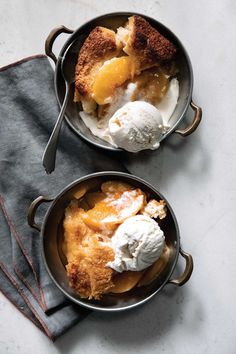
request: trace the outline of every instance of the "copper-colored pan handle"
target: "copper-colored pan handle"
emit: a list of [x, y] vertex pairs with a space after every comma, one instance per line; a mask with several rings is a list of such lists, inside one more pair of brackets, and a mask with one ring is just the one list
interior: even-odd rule
[[74, 32], [74, 31], [62, 25], [53, 29], [49, 34], [45, 42], [45, 51], [46, 55], [50, 57], [54, 62], [56, 65], [57, 59], [55, 55], [52, 50], [53, 45], [56, 38], [62, 33], [67, 33], [69, 34]]
[[182, 129], [175, 130], [175, 133], [177, 133], [184, 137], [185, 137], [193, 133], [197, 128], [200, 123], [200, 122], [202, 118], [202, 109], [198, 106], [192, 101], [191, 101], [190, 105], [194, 111], [195, 113], [194, 118], [191, 124], [187, 128], [180, 130]]
[[167, 282], [178, 286], [181, 286], [185, 284], [189, 279], [191, 276], [193, 269], [193, 259], [191, 255], [185, 252], [180, 248], [180, 254], [185, 258], [186, 262], [186, 264], [185, 269], [183, 273], [179, 278], [175, 279], [171, 279]]
[[27, 219], [29, 226], [36, 229], [36, 230], [40, 231], [40, 229], [41, 229], [39, 225], [35, 223], [35, 215], [38, 208], [40, 204], [41, 204], [44, 202], [49, 202], [53, 201], [53, 198], [48, 198], [43, 196], [39, 196], [32, 202], [28, 210]]

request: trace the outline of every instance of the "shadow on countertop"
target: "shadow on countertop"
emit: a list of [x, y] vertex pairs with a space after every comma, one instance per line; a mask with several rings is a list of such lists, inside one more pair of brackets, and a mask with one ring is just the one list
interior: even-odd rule
[[[181, 326], [186, 320], [188, 326], [194, 327], [197, 332], [196, 326], [200, 323], [195, 321], [196, 313], [189, 309], [192, 299], [191, 290], [188, 285], [178, 289], [172, 285], [167, 285], [163, 290], [147, 303], [135, 309], [124, 312], [110, 314], [106, 313], [94, 312], [90, 315], [81, 323], [76, 326], [63, 336], [57, 340], [55, 344], [60, 354], [66, 354], [71, 352], [74, 348], [83, 349], [80, 345], [81, 338], [83, 343], [92, 341], [93, 337], [100, 338], [100, 342], [105, 342], [110, 345], [118, 346], [126, 352], [133, 351], [137, 348], [144, 347], [148, 345], [150, 346], [166, 336], [171, 336], [172, 327]], [[202, 313], [201, 306], [196, 302], [198, 305], [197, 312]]]

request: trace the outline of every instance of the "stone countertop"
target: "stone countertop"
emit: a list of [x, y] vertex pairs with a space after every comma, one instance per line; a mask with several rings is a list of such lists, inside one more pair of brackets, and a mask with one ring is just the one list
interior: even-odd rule
[[[152, 300], [135, 311], [109, 316], [105, 314], [94, 313], [67, 333], [53, 344], [35, 327], [26, 319], [0, 294], [0, 353], [69, 354], [86, 353], [167, 353], [174, 354], [199, 353], [230, 354], [236, 353], [235, 331], [236, 327], [236, 284], [235, 280], [236, 259], [235, 255], [236, 243], [235, 231], [236, 227], [236, 173], [235, 140], [236, 122], [234, 104], [236, 96], [236, 87], [234, 83], [236, 47], [235, 43], [236, 23], [235, 19], [236, 3], [231, 0], [221, 1], [194, 1], [182, 0], [159, 1], [103, 0], [98, 1], [54, 0], [23, 1], [2, 0], [0, 7], [0, 66], [8, 64], [24, 57], [43, 52], [45, 39], [51, 29], [60, 24], [73, 28], [79, 27], [83, 22], [103, 13], [118, 11], [134, 11], [146, 14], [157, 19], [176, 33], [189, 53], [193, 66], [195, 80], [193, 95], [195, 102], [203, 108], [203, 120], [198, 130], [191, 136], [184, 138], [172, 135], [156, 152], [140, 154], [138, 158], [132, 158], [127, 163], [132, 172], [154, 184], [162, 192], [173, 207], [179, 224], [183, 249], [192, 254], [195, 262], [194, 272], [189, 282], [180, 289], [169, 285]], [[56, 43], [57, 51], [67, 36], [63, 36]]]

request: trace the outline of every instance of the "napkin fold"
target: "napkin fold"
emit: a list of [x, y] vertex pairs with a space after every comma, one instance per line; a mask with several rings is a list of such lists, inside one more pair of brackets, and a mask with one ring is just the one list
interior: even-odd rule
[[[97, 150], [80, 139], [64, 124], [61, 132], [57, 155], [56, 170], [50, 175], [46, 175], [42, 163], [42, 154], [59, 113], [59, 109], [54, 92], [53, 79], [53, 71], [46, 56], [38, 55], [0, 69], [0, 290], [17, 308], [51, 339], [54, 340], [85, 317], [90, 312], [68, 301], [52, 282], [45, 269], [41, 256], [39, 233], [28, 226], [27, 221], [27, 213], [30, 203], [39, 195], [54, 197], [68, 184], [80, 177], [93, 172], [108, 170], [125, 170], [122, 164], [115, 158], [101, 150]], [[42, 220], [48, 206], [44, 205], [38, 211], [38, 220]]]

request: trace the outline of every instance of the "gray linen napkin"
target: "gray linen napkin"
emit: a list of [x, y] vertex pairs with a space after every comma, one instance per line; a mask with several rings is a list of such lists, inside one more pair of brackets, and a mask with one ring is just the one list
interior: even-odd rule
[[[43, 152], [59, 112], [53, 85], [53, 71], [46, 57], [39, 55], [0, 69], [0, 289], [17, 308], [53, 340], [87, 315], [87, 311], [67, 301], [63, 294], [54, 286], [45, 269], [41, 257], [39, 242], [39, 234], [27, 225], [26, 217], [28, 208], [32, 200], [41, 195], [54, 196], [69, 183], [78, 178], [89, 173], [104, 170], [125, 170], [118, 160], [100, 150], [95, 149], [79, 139], [65, 124], [62, 130], [58, 149], [56, 171], [50, 175], [45, 174], [41, 161]], [[45, 207], [40, 207], [38, 219], [42, 219], [45, 212]]]

